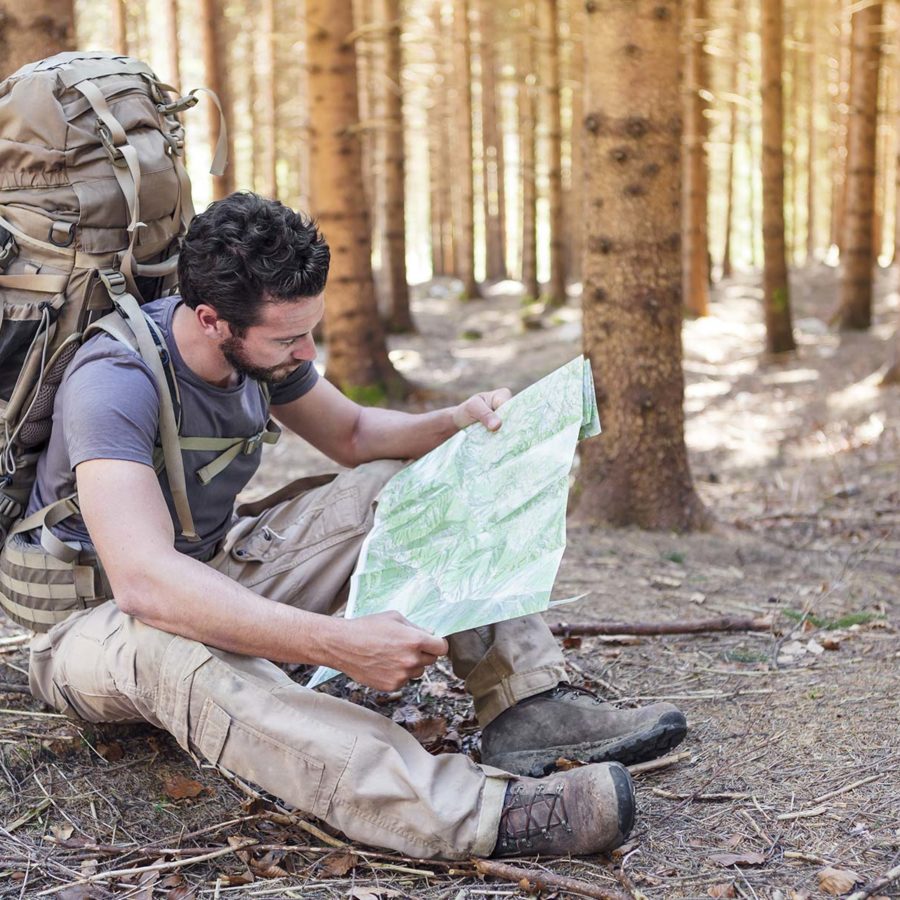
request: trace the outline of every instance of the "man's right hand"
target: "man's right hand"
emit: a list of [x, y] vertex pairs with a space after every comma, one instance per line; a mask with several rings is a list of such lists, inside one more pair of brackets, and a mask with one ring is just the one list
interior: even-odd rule
[[341, 623], [336, 635], [339, 645], [333, 648], [334, 662], [329, 664], [339, 669], [357, 682], [379, 690], [391, 691], [399, 689], [410, 679], [420, 677], [426, 667], [448, 652], [447, 640], [433, 635], [410, 622], [400, 612], [388, 611], [354, 619], [332, 620], [335, 624]]

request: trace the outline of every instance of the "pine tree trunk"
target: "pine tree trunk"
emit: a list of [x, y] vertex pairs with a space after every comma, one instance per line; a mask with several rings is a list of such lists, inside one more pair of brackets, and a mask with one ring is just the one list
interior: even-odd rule
[[475, 277], [474, 196], [473, 121], [470, 26], [469, 21], [470, 0], [454, 0], [453, 15], [454, 79], [456, 102], [458, 140], [456, 146], [455, 168], [459, 194], [458, 199], [459, 220], [456, 232], [456, 274], [463, 281], [462, 299], [478, 298], [478, 288]]
[[852, 19], [852, 55], [847, 147], [847, 201], [843, 253], [843, 276], [841, 282], [839, 323], [841, 330], [864, 330], [870, 328], [872, 309], [872, 271], [874, 262], [873, 229], [877, 112], [882, 4], [875, 3], [854, 13]]
[[453, 274], [455, 257], [454, 242], [455, 229], [454, 200], [450, 167], [450, 150], [454, 133], [452, 106], [450, 100], [450, 86], [452, 79], [452, 56], [448, 46], [453, 38], [442, 16], [442, 0], [435, 0], [431, 15], [435, 37], [435, 75], [432, 82], [433, 98], [429, 112], [430, 128], [429, 160], [430, 174], [433, 270], [435, 275], [446, 276]]
[[807, 264], [814, 262], [817, 246], [817, 234], [816, 221], [817, 207], [816, 198], [819, 188], [816, 175], [817, 171], [816, 112], [818, 104], [817, 52], [818, 44], [818, 22], [814, 0], [807, 0], [806, 12], [807, 16], [806, 21], [808, 52], [807, 61], [807, 73], [809, 89], [806, 126], [807, 138], [807, 236], [806, 256]]
[[535, 142], [536, 104], [534, 80], [531, 64], [534, 58], [534, 10], [532, 0], [525, 0], [522, 9], [518, 80], [519, 152], [522, 213], [521, 275], [525, 298], [538, 299], [540, 291], [537, 275], [536, 193], [536, 163]]
[[571, 279], [581, 281], [582, 269], [584, 223], [581, 211], [583, 174], [581, 128], [583, 117], [584, 43], [584, 3], [579, 0], [568, 0], [571, 46], [569, 57], [570, 66], [568, 79], [571, 85], [570, 166], [569, 188], [565, 204], [568, 223], [569, 252], [567, 266]]
[[[729, 102], [728, 147], [726, 182], [725, 234], [722, 259], [722, 278], [729, 278], [732, 274], [732, 242], [734, 211], [734, 166], [737, 135], [737, 103], [733, 97]], [[730, 39], [731, 61], [729, 69], [729, 89], [736, 97], [741, 93], [738, 81], [740, 56], [738, 35], [744, 30], [739, 11], [734, 10], [730, 31]]]
[[486, 253], [486, 276], [491, 280], [507, 278], [506, 251], [504, 157], [501, 119], [497, 96], [494, 7], [490, 0], [479, 0], [479, 19], [482, 96], [482, 131], [484, 160], [483, 183]]
[[547, 165], [547, 183], [550, 231], [550, 272], [545, 294], [548, 305], [561, 306], [566, 302], [566, 273], [565, 256], [566, 242], [562, 199], [562, 164], [561, 155], [562, 133], [560, 107], [560, 75], [557, 0], [538, 0], [539, 59], [540, 63], [541, 131], [544, 138], [544, 158]]
[[259, 66], [257, 76], [257, 83], [260, 108], [260, 131], [254, 134], [254, 144], [259, 142], [261, 146], [260, 162], [261, 188], [264, 195], [271, 198], [278, 198], [279, 194], [277, 178], [277, 105], [276, 97], [277, 47], [275, 28], [275, 17], [274, 0], [262, 0], [259, 20], [260, 38]]
[[761, 13], [763, 176], [763, 228], [764, 274], [763, 281], [767, 350], [773, 353], [787, 352], [795, 348], [792, 331], [785, 243], [784, 212], [783, 98], [782, 91], [782, 0], [762, 0]]
[[850, 50], [850, 39], [847, 33], [845, 10], [846, 0], [834, 0], [835, 14], [837, 24], [837, 58], [835, 94], [837, 102], [832, 104], [833, 117], [832, 130], [832, 205], [831, 241], [842, 253], [845, 230], [845, 213], [847, 194], [847, 167], [846, 160], [848, 119], [846, 110], [849, 104], [849, 83], [851, 79], [852, 60]]
[[575, 517], [580, 521], [682, 531], [705, 526], [709, 519], [693, 488], [684, 439], [680, 230], [681, 186], [679, 56], [681, 4], [676, 0], [596, 0], [587, 5], [585, 118], [583, 131], [585, 172], [584, 213], [587, 228], [583, 295], [584, 349], [592, 364], [603, 434], [583, 445]]
[[[223, 109], [226, 126], [233, 121], [231, 95], [227, 79], [228, 67], [223, 0], [200, 0], [201, 25], [203, 36], [203, 57], [205, 86], [217, 94]], [[228, 129], [228, 164], [222, 176], [212, 176], [213, 199], [221, 199], [235, 190], [233, 141], [234, 127]], [[219, 134], [220, 124], [218, 111], [210, 101], [207, 105], [208, 113], [208, 138], [211, 156], [214, 152]]]
[[353, 30], [352, 0], [308, 0], [306, 12], [311, 132], [311, 175], [314, 213], [330, 245], [332, 257], [326, 308], [327, 377], [350, 396], [371, 402], [385, 395], [400, 395], [405, 385], [388, 358], [383, 328], [377, 309], [372, 274], [369, 211], [359, 200], [363, 195], [362, 157], [358, 131], [359, 119], [357, 73], [354, 43], [346, 40]]
[[112, 34], [112, 45], [115, 52], [121, 55], [127, 55], [128, 48], [127, 8], [126, 10], [125, 0], [112, 0], [110, 21]]
[[24, 65], [56, 53], [74, 49], [75, 29], [74, 0], [30, 0], [26, 3], [18, 0], [0, 0], [0, 79], [7, 77]]
[[708, 66], [705, 46], [707, 22], [706, 0], [685, 0], [685, 40], [686, 58], [683, 142], [682, 229], [682, 259], [683, 301], [686, 309], [692, 316], [704, 316], [708, 314], [709, 298], [709, 253], [707, 216], [709, 175], [706, 148], [708, 136], [707, 104], [702, 94], [709, 89]]
[[179, 33], [179, 19], [178, 0], [165, 0], [164, 6], [165, 16], [165, 33], [167, 70], [164, 74], [164, 80], [181, 90], [180, 40]]
[[385, 144], [384, 162], [385, 224], [384, 234], [386, 260], [382, 263], [387, 273], [386, 284], [390, 302], [389, 329], [397, 334], [415, 331], [410, 309], [410, 300], [406, 269], [406, 237], [405, 162], [402, 61], [402, 18], [400, 0], [384, 0], [387, 28], [385, 50], [385, 77], [381, 86], [384, 96], [385, 121], [382, 125]]

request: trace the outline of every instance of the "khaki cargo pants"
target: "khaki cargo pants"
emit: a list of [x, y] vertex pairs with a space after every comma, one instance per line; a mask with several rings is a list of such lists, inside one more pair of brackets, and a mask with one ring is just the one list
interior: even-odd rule
[[[74, 615], [31, 643], [30, 683], [33, 694], [61, 711], [94, 722], [147, 721], [170, 732], [183, 748], [231, 771], [344, 832], [349, 838], [419, 857], [460, 858], [491, 853], [508, 775], [457, 754], [430, 755], [407, 731], [381, 714], [298, 685], [270, 661], [228, 653], [154, 628], [120, 612], [113, 601]], [[330, 478], [305, 479], [269, 498], [276, 503], [242, 507], [220, 551], [209, 564], [261, 595], [318, 613], [331, 614], [345, 602], [351, 574], [365, 533], [371, 528], [374, 497], [402, 464], [380, 460]], [[449, 639], [451, 664], [472, 695], [481, 726], [517, 701], [555, 685], [566, 676], [562, 656], [545, 623], [535, 615], [455, 635]]]

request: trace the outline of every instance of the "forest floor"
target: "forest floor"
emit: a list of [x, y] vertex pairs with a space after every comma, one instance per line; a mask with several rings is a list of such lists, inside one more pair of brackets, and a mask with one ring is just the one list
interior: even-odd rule
[[[795, 273], [793, 294], [798, 352], [779, 361], [764, 358], [759, 278], [746, 274], [715, 286], [711, 317], [684, 325], [687, 435], [697, 489], [719, 522], [709, 534], [683, 535], [571, 528], [555, 596], [588, 595], [563, 611], [569, 624], [613, 618], [652, 622], [729, 615], [772, 616], [767, 631], [654, 637], [570, 637], [563, 642], [574, 678], [622, 705], [669, 698], [685, 710], [691, 730], [669, 766], [637, 775], [638, 823], [626, 846], [609, 858], [515, 861], [535, 874], [568, 875], [625, 898], [743, 897], [797, 900], [857, 890], [900, 864], [900, 387], [878, 387], [900, 311], [895, 274], [879, 272], [876, 323], [870, 333], [838, 336], [825, 324], [837, 300], [836, 272], [822, 265]], [[454, 900], [525, 895], [515, 882], [478, 876], [469, 862], [450, 866], [410, 860], [345, 843], [207, 765], [199, 767], [165, 734], [146, 726], [89, 726], [56, 716], [26, 694], [27, 634], [6, 623], [0, 632], [0, 817], [0, 897], [163, 897], [444, 898]], [[516, 391], [581, 352], [578, 301], [544, 316], [543, 328], [525, 330], [515, 284], [497, 285], [486, 300], [461, 304], [446, 283], [416, 289], [417, 336], [391, 338], [394, 363], [426, 390], [426, 405], [504, 383]], [[478, 753], [478, 730], [461, 685], [441, 664], [398, 694], [380, 694], [339, 679], [331, 689], [393, 717], [434, 751]], [[259, 494], [293, 477], [322, 469], [323, 460], [295, 439], [275, 446], [248, 493]], [[900, 897], [900, 881], [872, 893]]]

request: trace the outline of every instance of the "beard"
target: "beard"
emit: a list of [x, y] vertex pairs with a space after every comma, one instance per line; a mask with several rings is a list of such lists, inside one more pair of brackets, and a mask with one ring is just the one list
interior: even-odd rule
[[289, 378], [301, 364], [288, 363], [270, 367], [263, 367], [255, 365], [247, 358], [242, 339], [234, 336], [229, 336], [222, 341], [220, 348], [224, 357], [237, 373], [257, 381], [269, 384], [277, 384]]

